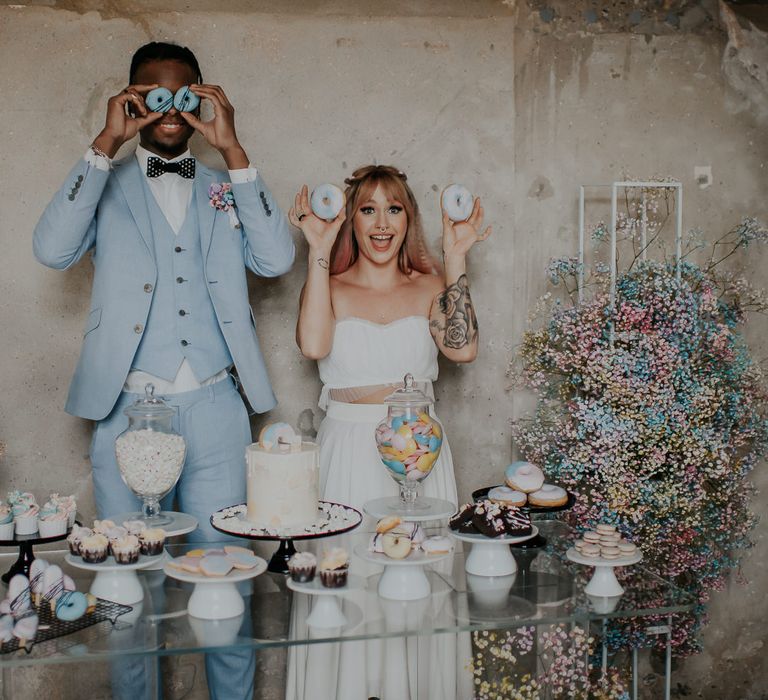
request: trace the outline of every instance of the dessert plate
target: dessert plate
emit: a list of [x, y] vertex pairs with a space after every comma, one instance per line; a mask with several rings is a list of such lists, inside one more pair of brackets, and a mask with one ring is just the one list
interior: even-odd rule
[[479, 576], [505, 576], [515, 573], [518, 567], [509, 545], [526, 541], [539, 535], [537, 526], [532, 526], [532, 532], [524, 536], [504, 536], [493, 538], [478, 534], [461, 533], [451, 530], [449, 534], [457, 540], [472, 544], [472, 548], [465, 560], [465, 569], [467, 573]]
[[596, 557], [587, 557], [580, 553], [575, 548], [571, 548], [566, 551], [566, 557], [575, 563], [594, 567], [594, 573], [584, 590], [588, 595], [603, 598], [620, 596], [625, 591], [616, 578], [614, 568], [628, 566], [642, 561], [642, 553], [638, 549], [634, 554], [613, 559], [607, 559]]
[[72, 567], [97, 573], [90, 587], [90, 592], [99, 598], [126, 605], [134, 605], [142, 601], [144, 597], [144, 591], [138, 578], [137, 571], [150, 566], [162, 558], [162, 555], [150, 556], [140, 555], [137, 562], [130, 564], [119, 564], [115, 562], [114, 557], [110, 556], [102, 563], [92, 563], [84, 562], [81, 557], [70, 554], [65, 555], [65, 562]]
[[348, 601], [344, 604], [347, 609], [346, 616], [339, 604], [337, 596], [355, 590], [363, 589], [366, 581], [362, 577], [349, 574], [345, 585], [337, 588], [323, 587], [318, 574], [311, 582], [298, 582], [288, 578], [287, 587], [293, 591], [309, 595], [318, 596], [312, 607], [310, 615], [306, 618], [306, 622], [309, 626], [321, 628], [347, 627], [351, 628], [356, 627], [362, 619], [362, 614], [359, 607]]

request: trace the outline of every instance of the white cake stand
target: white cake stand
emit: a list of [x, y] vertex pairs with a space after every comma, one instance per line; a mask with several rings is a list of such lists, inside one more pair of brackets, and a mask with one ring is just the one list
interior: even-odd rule
[[99, 598], [118, 603], [133, 605], [142, 601], [144, 597], [144, 592], [137, 575], [137, 571], [150, 566], [161, 559], [161, 555], [151, 556], [140, 555], [138, 562], [131, 564], [119, 564], [115, 562], [114, 557], [110, 556], [102, 563], [89, 563], [71, 554], [66, 554], [65, 559], [66, 563], [75, 568], [97, 573], [90, 587], [90, 592]]
[[438, 562], [453, 554], [449, 552], [429, 556], [420, 550], [414, 550], [408, 557], [398, 560], [388, 557], [382, 553], [369, 552], [367, 545], [361, 543], [355, 546], [354, 551], [355, 555], [367, 562], [382, 565], [384, 569], [378, 584], [378, 593], [380, 597], [391, 600], [405, 601], [421, 599], [429, 596], [431, 591], [430, 582], [424, 570], [425, 566]]
[[451, 536], [460, 541], [471, 544], [472, 548], [465, 561], [465, 569], [467, 573], [479, 576], [499, 577], [513, 574], [517, 571], [518, 567], [509, 545], [520, 543], [533, 538], [538, 534], [537, 526], [532, 526], [532, 533], [522, 536], [504, 536], [493, 538], [480, 534], [462, 533], [454, 531], [450, 531]]
[[293, 591], [309, 595], [316, 596], [310, 615], [306, 619], [307, 625], [319, 628], [334, 628], [349, 625], [354, 628], [362, 619], [362, 613], [359, 608], [350, 602], [347, 602], [350, 619], [346, 617], [339, 604], [338, 596], [353, 590], [363, 589], [366, 581], [361, 577], [348, 574], [347, 582], [343, 587], [333, 588], [323, 586], [318, 575], [310, 582], [297, 582], [290, 578], [287, 579], [287, 587]]
[[[157, 525], [166, 532], [166, 538], [177, 537], [194, 531], [198, 525], [198, 521], [195, 517], [181, 512], [163, 511], [162, 514], [163, 518], [169, 521], [167, 525]], [[134, 520], [143, 520], [141, 512], [134, 512], [130, 513], [124, 513], [108, 518], [120, 526], [124, 521]], [[149, 570], [158, 570], [162, 569], [164, 564], [172, 557], [164, 550], [162, 556], [156, 558], [155, 562], [146, 568]], [[155, 527], [154, 524], [148, 523], [147, 527]]]
[[588, 595], [603, 598], [617, 597], [623, 594], [624, 590], [616, 578], [614, 568], [632, 565], [642, 561], [642, 552], [638, 549], [635, 554], [614, 559], [607, 559], [592, 557], [586, 557], [573, 548], [566, 550], [566, 556], [569, 560], [579, 564], [593, 566], [595, 570], [591, 579], [584, 590]]
[[258, 561], [255, 567], [247, 570], [233, 569], [225, 576], [208, 576], [179, 570], [166, 562], [163, 568], [164, 573], [170, 577], [183, 582], [196, 584], [188, 602], [187, 611], [190, 616], [205, 620], [217, 620], [237, 617], [245, 612], [245, 603], [235, 584], [258, 576], [267, 569], [267, 562], [259, 557], [255, 557]]
[[418, 498], [417, 507], [409, 510], [398, 497], [386, 497], [369, 500], [363, 506], [363, 510], [372, 517], [378, 519], [393, 515], [400, 516], [404, 521], [415, 522], [421, 522], [448, 518], [456, 512], [456, 507], [449, 501], [433, 498]]

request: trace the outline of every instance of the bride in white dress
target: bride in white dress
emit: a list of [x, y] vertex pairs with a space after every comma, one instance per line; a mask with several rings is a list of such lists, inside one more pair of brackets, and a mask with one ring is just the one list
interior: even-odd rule
[[[288, 217], [303, 233], [309, 245], [308, 277], [301, 295], [296, 337], [303, 356], [317, 360], [323, 387], [319, 404], [327, 413], [316, 436], [320, 447], [320, 498], [361, 508], [369, 499], [398, 494], [397, 486], [380, 461], [374, 438], [375, 425], [387, 414], [383, 400], [410, 372], [429, 396], [438, 373], [438, 351], [454, 362], [473, 362], [478, 352], [478, 329], [466, 274], [466, 256], [472, 245], [490, 236], [490, 227], [482, 231], [483, 211], [478, 198], [467, 222], [453, 223], [443, 211], [443, 271], [429, 254], [424, 241], [418, 205], [404, 173], [390, 166], [367, 166], [356, 170], [346, 182], [346, 206], [330, 223], [312, 214], [306, 185], [297, 195]], [[292, 647], [286, 689], [289, 700], [376, 697], [387, 700], [466, 698], [472, 690], [466, 673], [469, 655], [456, 653], [456, 636], [437, 635], [398, 640]], [[423, 495], [458, 503], [450, 448], [446, 439], [434, 468], [421, 488]], [[419, 676], [425, 675], [424, 663], [430, 665], [428, 688], [420, 688], [406, 671], [419, 658]], [[306, 613], [304, 596], [294, 596], [293, 633]], [[351, 572], [363, 571], [362, 563], [352, 559]]]

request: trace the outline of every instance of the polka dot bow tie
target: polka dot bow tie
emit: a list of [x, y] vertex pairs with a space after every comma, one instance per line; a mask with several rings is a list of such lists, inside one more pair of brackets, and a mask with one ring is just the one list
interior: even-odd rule
[[166, 162], [160, 158], [149, 156], [147, 163], [147, 176], [151, 178], [159, 176], [166, 172], [175, 173], [186, 179], [193, 179], [195, 175], [195, 159], [191, 157], [174, 162]]

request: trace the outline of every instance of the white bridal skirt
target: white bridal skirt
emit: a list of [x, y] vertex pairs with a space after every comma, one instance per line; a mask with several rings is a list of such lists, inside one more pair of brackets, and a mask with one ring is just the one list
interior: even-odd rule
[[[331, 638], [337, 634], [347, 636], [381, 634], [384, 638], [341, 642], [319, 643], [289, 647], [286, 700], [365, 700], [371, 696], [385, 700], [469, 700], [473, 697], [471, 663], [471, 641], [469, 633], [429, 633], [429, 629], [455, 625], [455, 600], [449, 584], [452, 558], [448, 558], [428, 568], [432, 589], [431, 596], [421, 600], [404, 602], [382, 599], [376, 593], [376, 582], [381, 567], [364, 562], [352, 554], [350, 535], [316, 541], [307, 548], [320, 555], [325, 547], [344, 546], [350, 553], [350, 574], [368, 579], [365, 590], [350, 591], [341, 598], [346, 617], [351, 624], [343, 629], [310, 629], [305, 622], [311, 608], [311, 596], [293, 593], [290, 629], [291, 639]], [[369, 499], [398, 495], [397, 485], [380, 461], [374, 438], [376, 426], [386, 414], [386, 406], [379, 404], [350, 404], [330, 401], [317, 438], [320, 448], [320, 493], [323, 500], [338, 502], [360, 509]], [[436, 465], [420, 489], [420, 495], [458, 502], [450, 448], [445, 439]], [[375, 521], [366, 516], [359, 530], [374, 530]], [[353, 626], [360, 616], [356, 609], [362, 611], [363, 623]], [[411, 632], [410, 636], [402, 637], [403, 631]]]

